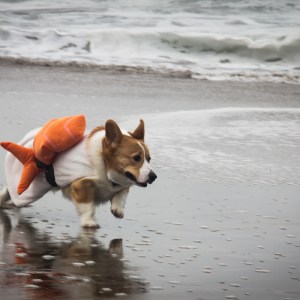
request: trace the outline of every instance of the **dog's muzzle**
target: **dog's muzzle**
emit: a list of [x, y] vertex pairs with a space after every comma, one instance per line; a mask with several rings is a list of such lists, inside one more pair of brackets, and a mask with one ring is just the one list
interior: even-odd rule
[[151, 184], [157, 179], [157, 175], [151, 170], [148, 177], [148, 181], [146, 181], [150, 184]]
[[148, 176], [148, 180], [145, 182], [140, 182], [136, 180], [135, 176], [131, 173], [127, 171], [126, 173], [125, 171], [125, 176], [130, 179], [130, 180], [135, 182], [138, 186], [145, 187], [147, 187], [148, 182], [150, 184], [151, 184], [157, 179], [157, 175], [151, 170]]

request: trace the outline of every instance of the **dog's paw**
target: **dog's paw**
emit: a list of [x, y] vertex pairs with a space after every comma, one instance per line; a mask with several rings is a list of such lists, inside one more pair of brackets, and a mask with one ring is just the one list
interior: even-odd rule
[[97, 229], [101, 227], [93, 220], [89, 220], [91, 221], [86, 221], [80, 225], [82, 226], [82, 227], [86, 229]]
[[5, 202], [0, 205], [0, 209], [11, 209], [16, 207], [12, 201], [11, 200], [6, 202]]
[[112, 206], [111, 211], [111, 213], [116, 217], [122, 219], [124, 216], [124, 210], [121, 208], [115, 207], [114, 209]]

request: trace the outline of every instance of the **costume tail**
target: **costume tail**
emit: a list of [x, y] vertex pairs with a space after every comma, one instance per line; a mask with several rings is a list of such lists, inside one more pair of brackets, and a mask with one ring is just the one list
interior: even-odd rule
[[11, 142], [4, 142], [0, 143], [2, 147], [12, 153], [24, 166], [17, 191], [19, 195], [23, 193], [26, 190], [37, 175], [44, 170], [42, 165], [40, 170], [36, 164], [37, 160], [46, 165], [51, 165], [54, 159], [58, 153], [65, 151], [80, 142], [84, 135], [86, 123], [84, 115], [77, 115], [79, 116], [74, 116], [57, 119], [53, 119], [43, 126], [39, 132], [35, 135], [33, 143], [33, 150]]
[[19, 195], [23, 193], [29, 186], [34, 179], [41, 171], [36, 165], [36, 160], [33, 149], [27, 148], [17, 144], [10, 142], [1, 142], [0, 145], [5, 149], [10, 152], [24, 165], [22, 173], [20, 182], [19, 183], [17, 191]]

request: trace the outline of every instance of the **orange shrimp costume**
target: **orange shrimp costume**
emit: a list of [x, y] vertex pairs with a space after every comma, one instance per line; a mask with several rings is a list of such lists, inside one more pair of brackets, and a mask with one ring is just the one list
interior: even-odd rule
[[33, 148], [29, 148], [10, 142], [1, 142], [0, 145], [5, 149], [12, 153], [23, 165], [23, 169], [17, 190], [18, 195], [21, 195], [27, 189], [38, 174], [46, 171], [49, 166], [51, 166], [57, 154], [69, 149], [80, 142], [83, 138], [86, 126], [85, 116], [81, 115], [77, 115], [58, 119], [53, 119], [46, 123], [34, 137]]

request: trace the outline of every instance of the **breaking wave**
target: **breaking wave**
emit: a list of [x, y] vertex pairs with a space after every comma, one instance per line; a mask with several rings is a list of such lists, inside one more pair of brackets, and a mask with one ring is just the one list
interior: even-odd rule
[[278, 77], [290, 77], [292, 81], [299, 82], [300, 58], [300, 33], [295, 32], [285, 36], [269, 37], [231, 36], [223, 34], [201, 34], [180, 32], [176, 33], [161, 31], [133, 30], [113, 29], [64, 31], [52, 30], [28, 30], [12, 28], [0, 28], [0, 56], [23, 59], [65, 63], [74, 62], [78, 64], [103, 65], [112, 65], [181, 71], [189, 71], [197, 77], [206, 77], [219, 75], [239, 78], [244, 74], [263, 74], [267, 72], [274, 74]]
[[152, 50], [152, 57], [161, 52], [168, 54], [175, 52], [182, 54], [198, 54], [204, 52], [227, 53], [231, 53], [245, 57], [261, 60], [284, 59], [290, 60], [299, 59], [300, 55], [300, 33], [266, 39], [265, 38], [235, 37], [213, 34], [191, 34], [164, 32], [140, 32], [120, 30], [105, 30], [89, 32], [60, 32], [55, 30], [37, 31], [25, 31], [13, 29], [0, 29], [0, 38], [1, 52], [12, 53], [27, 49], [34, 55], [31, 50], [34, 48], [37, 55], [41, 52], [52, 53], [70, 52], [75, 55], [79, 55], [85, 53], [89, 53], [96, 56], [100, 53], [110, 57], [113, 54], [130, 52], [131, 56], [142, 53], [146, 56], [150, 54], [144, 52]]

